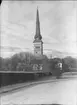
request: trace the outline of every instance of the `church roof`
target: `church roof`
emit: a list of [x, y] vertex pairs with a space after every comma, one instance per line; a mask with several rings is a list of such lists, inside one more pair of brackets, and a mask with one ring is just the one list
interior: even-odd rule
[[40, 39], [41, 41], [42, 37], [40, 33], [40, 27], [39, 16], [39, 12], [37, 7], [37, 11], [36, 22], [36, 33], [34, 38], [35, 38], [36, 41], [37, 37], [39, 41]]

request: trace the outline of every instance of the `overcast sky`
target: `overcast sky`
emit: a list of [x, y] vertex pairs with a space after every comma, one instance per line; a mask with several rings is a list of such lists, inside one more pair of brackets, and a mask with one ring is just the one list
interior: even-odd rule
[[44, 46], [44, 53], [52, 53], [52, 50], [56, 50], [61, 52], [65, 52], [71, 54], [77, 55], [77, 37], [76, 28], [77, 20], [76, 22], [77, 14], [77, 2], [75, 1], [3, 1], [1, 5], [1, 43], [1, 54], [3, 57], [7, 57], [12, 55], [15, 53], [23, 51], [33, 51], [33, 41], [35, 33], [36, 21], [36, 15], [37, 5], [39, 10], [40, 26], [41, 34], [43, 38]]

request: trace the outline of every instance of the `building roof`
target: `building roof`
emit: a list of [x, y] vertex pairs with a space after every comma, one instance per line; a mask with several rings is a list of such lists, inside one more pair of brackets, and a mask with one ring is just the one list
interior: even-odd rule
[[36, 20], [36, 33], [34, 37], [34, 38], [37, 42], [37, 39], [40, 40], [42, 39], [42, 37], [40, 33], [40, 25], [39, 16], [39, 12], [37, 7], [37, 11]]

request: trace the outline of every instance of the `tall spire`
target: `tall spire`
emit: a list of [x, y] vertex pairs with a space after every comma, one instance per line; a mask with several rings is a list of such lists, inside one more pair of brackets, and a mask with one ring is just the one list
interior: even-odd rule
[[36, 21], [36, 29], [35, 40], [37, 38], [41, 40], [42, 38], [42, 36], [40, 34], [40, 26], [39, 17], [39, 13], [38, 8], [37, 6], [37, 10]]
[[37, 7], [36, 20], [36, 33], [35, 34], [33, 44], [34, 42], [34, 54], [37, 56], [41, 55], [39, 56], [43, 55], [43, 46], [42, 37], [40, 33], [40, 27], [39, 14], [38, 7]]

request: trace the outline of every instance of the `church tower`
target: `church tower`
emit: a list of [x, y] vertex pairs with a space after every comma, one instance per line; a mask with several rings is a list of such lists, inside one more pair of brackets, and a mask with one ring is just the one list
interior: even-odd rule
[[39, 14], [38, 8], [37, 8], [36, 21], [36, 33], [35, 34], [33, 44], [34, 42], [34, 55], [37, 56], [42, 56], [43, 54], [43, 46], [42, 37], [40, 33], [40, 27]]

